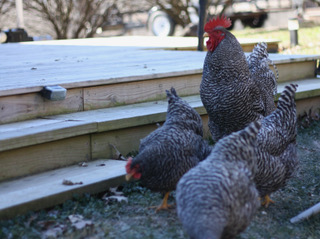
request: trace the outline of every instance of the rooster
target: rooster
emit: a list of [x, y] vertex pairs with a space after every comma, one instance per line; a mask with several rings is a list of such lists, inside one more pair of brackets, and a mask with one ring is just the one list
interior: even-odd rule
[[279, 98], [276, 110], [262, 120], [262, 126], [257, 137], [258, 163], [258, 171], [255, 177], [255, 181], [261, 197], [265, 200], [261, 203], [267, 207], [271, 201], [269, 194], [276, 191], [284, 186], [289, 179], [294, 175], [298, 167], [298, 162], [296, 142], [297, 128], [297, 123], [296, 106], [294, 98], [298, 85], [292, 84], [285, 87]]
[[216, 141], [225, 136], [242, 129], [250, 123], [254, 121], [259, 120], [268, 115], [275, 109], [274, 100], [274, 96], [276, 92], [276, 78], [274, 73], [269, 67], [269, 63], [272, 63], [268, 56], [266, 43], [261, 43], [256, 46], [251, 54], [246, 58], [240, 44], [232, 33], [226, 29], [231, 25], [231, 21], [225, 17], [217, 17], [206, 24], [204, 29], [209, 38], [206, 43], [208, 51], [204, 62], [203, 71], [203, 75], [200, 87], [200, 97], [209, 117], [209, 127], [213, 140]]
[[192, 239], [201, 239], [216, 238], [229, 239], [234, 237], [241, 232], [246, 229], [255, 213], [259, 207], [259, 195], [254, 182], [254, 176], [257, 168], [256, 147], [256, 137], [261, 126], [261, 122], [254, 122], [243, 130], [231, 134], [218, 141], [207, 158], [189, 171], [181, 178], [177, 186], [176, 194], [177, 208], [178, 216], [182, 223], [183, 227]]
[[174, 88], [166, 92], [168, 101], [168, 106], [166, 120], [164, 124], [151, 133], [140, 142], [139, 153], [135, 158], [129, 158], [126, 166], [127, 180], [133, 178], [141, 181], [142, 184], [151, 190], [163, 192], [165, 195], [161, 205], [156, 210], [167, 209], [171, 206], [167, 202], [170, 191], [174, 190], [179, 179], [190, 169], [198, 164], [202, 160], [208, 156], [211, 151], [211, 147], [203, 138], [203, 129], [202, 120], [199, 114], [186, 102], [178, 96]]

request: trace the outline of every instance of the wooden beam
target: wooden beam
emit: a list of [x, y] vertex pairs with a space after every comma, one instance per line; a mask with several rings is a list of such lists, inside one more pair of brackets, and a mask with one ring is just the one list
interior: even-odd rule
[[85, 135], [77, 137], [70, 138], [32, 146], [0, 152], [0, 163], [1, 167], [0, 176], [0, 181], [33, 174], [45, 171], [68, 166], [79, 162], [90, 161], [91, 157], [90, 140], [90, 135]]
[[19, 95], [15, 95], [0, 97], [0, 124], [31, 119], [55, 114], [71, 113], [72, 112], [83, 111], [83, 94], [82, 89], [72, 89], [68, 90], [66, 99], [62, 101], [52, 101], [45, 99], [38, 93], [31, 93]]
[[202, 74], [190, 74], [190, 75], [170, 77], [156, 78], [152, 80], [129, 82], [118, 84], [84, 88], [84, 110], [89, 110], [122, 105], [127, 104], [131, 104], [148, 101], [164, 100], [166, 98], [165, 91], [173, 86], [181, 96], [195, 95], [199, 93], [199, 86], [202, 78]]
[[[68, 199], [71, 199], [74, 194], [95, 193], [106, 191], [109, 187], [113, 187], [122, 183], [125, 179], [125, 161], [111, 160], [100, 159], [92, 162], [88, 162], [86, 167], [81, 167], [77, 165], [63, 168], [7, 182], [0, 182], [0, 219], [7, 219], [16, 215], [25, 213], [30, 210], [37, 210], [56, 205], [62, 203]], [[61, 184], [65, 179], [75, 183], [83, 183], [69, 186]]]

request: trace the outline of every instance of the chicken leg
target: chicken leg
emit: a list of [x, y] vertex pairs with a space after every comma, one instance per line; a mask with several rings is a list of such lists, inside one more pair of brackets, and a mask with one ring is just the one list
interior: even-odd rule
[[168, 192], [166, 192], [163, 199], [161, 204], [158, 206], [153, 206], [149, 208], [156, 208], [156, 212], [160, 211], [161, 210], [167, 210], [173, 206], [168, 204], [168, 199], [170, 192], [169, 190]]
[[264, 199], [261, 203], [261, 205], [266, 207], [267, 208], [268, 207], [270, 203], [274, 203], [274, 201], [268, 196], [270, 195], [266, 195], [264, 198]]

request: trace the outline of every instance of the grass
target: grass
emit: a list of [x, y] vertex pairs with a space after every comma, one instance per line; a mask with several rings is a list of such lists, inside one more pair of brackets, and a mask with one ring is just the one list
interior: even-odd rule
[[320, 54], [320, 26], [312, 26], [310, 27], [303, 27], [298, 30], [298, 39], [299, 45], [294, 47], [290, 47], [290, 34], [287, 29], [275, 30], [253, 29], [246, 28], [245, 30], [233, 31], [231, 32], [238, 38], [244, 38], [263, 39], [267, 39], [280, 40], [279, 49], [279, 53], [284, 54]]
[[[118, 188], [128, 200], [129, 202], [105, 201], [102, 194], [77, 196], [61, 205], [49, 209], [36, 212], [30, 212], [24, 215], [15, 217], [11, 220], [0, 221], [0, 238], [127, 238], [187, 238], [176, 215], [176, 209], [157, 212], [149, 207], [161, 203], [162, 195], [142, 187], [136, 182], [131, 183], [125, 183]], [[320, 215], [316, 215], [305, 221], [295, 224], [290, 224], [289, 219], [317, 203], [320, 202], [320, 121], [313, 121], [308, 128], [300, 128], [297, 136], [300, 165], [300, 170], [296, 177], [291, 180], [286, 187], [272, 194], [272, 198], [276, 203], [266, 208], [260, 208], [251, 224], [246, 231], [237, 237], [238, 239], [267, 238], [279, 239], [284, 238], [298, 239], [302, 238], [313, 239], [320, 238]], [[91, 223], [77, 230], [68, 217], [75, 214], [82, 216]], [[174, 204], [174, 192], [169, 199]], [[106, 192], [108, 197], [112, 192]]]

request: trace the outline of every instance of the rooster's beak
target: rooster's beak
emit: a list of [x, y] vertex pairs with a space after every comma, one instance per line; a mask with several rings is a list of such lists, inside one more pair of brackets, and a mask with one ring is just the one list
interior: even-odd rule
[[206, 31], [203, 35], [203, 37], [209, 37], [209, 35]]
[[132, 178], [133, 174], [132, 173], [128, 173], [128, 175], [127, 173], [125, 177], [126, 181], [128, 181]]

